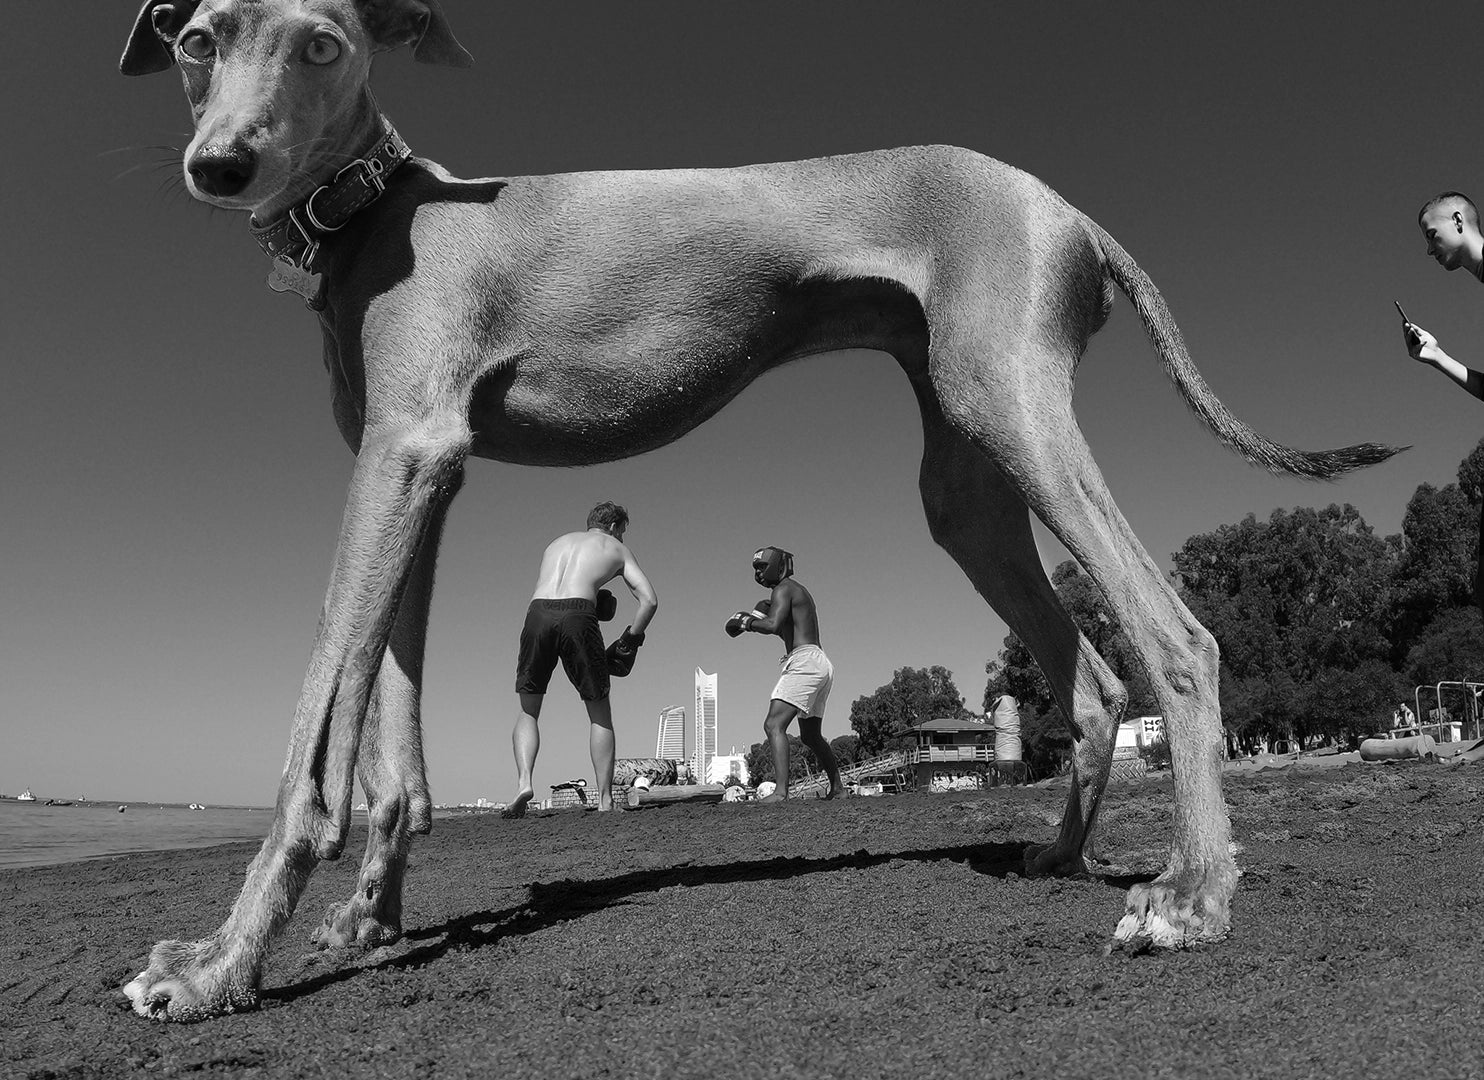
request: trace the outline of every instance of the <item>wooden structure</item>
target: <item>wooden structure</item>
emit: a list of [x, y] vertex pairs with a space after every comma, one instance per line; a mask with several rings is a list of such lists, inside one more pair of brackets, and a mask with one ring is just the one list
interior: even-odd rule
[[963, 720], [951, 718], [934, 718], [913, 726], [912, 730], [917, 742], [914, 758], [918, 790], [930, 790], [935, 780], [950, 783], [974, 777], [976, 786], [989, 786], [988, 774], [994, 762], [994, 729], [982, 720]]

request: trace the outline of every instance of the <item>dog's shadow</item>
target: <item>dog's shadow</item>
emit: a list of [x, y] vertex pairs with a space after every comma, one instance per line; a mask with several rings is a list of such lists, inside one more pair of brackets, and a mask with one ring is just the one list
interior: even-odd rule
[[[875, 853], [864, 851], [827, 857], [785, 857], [700, 865], [682, 863], [671, 867], [641, 870], [606, 878], [531, 883], [527, 902], [501, 910], [476, 912], [435, 925], [406, 930], [401, 943], [423, 943], [379, 961], [340, 968], [285, 986], [261, 991], [263, 1000], [287, 1003], [366, 972], [419, 967], [439, 959], [452, 950], [480, 949], [507, 938], [532, 934], [627, 902], [631, 897], [672, 887], [701, 887], [743, 882], [781, 881], [815, 873], [867, 869], [893, 862], [954, 862], [966, 864], [974, 872], [1001, 879], [1024, 872], [1025, 851], [1031, 844], [1010, 841]], [[1135, 884], [1153, 880], [1155, 873], [1093, 872], [1080, 877], [1124, 891]]]

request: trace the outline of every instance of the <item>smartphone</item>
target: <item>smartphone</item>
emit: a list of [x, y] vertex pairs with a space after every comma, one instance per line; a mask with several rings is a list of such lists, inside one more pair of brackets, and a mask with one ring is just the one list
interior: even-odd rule
[[1393, 302], [1404, 323], [1410, 323], [1411, 321], [1406, 314], [1399, 303], [1394, 300]]

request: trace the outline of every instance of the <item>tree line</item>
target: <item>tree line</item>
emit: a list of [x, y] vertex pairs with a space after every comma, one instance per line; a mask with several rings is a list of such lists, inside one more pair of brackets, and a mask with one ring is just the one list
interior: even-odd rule
[[[1413, 698], [1413, 687], [1449, 680], [1484, 681], [1484, 626], [1473, 598], [1480, 512], [1484, 504], [1484, 444], [1483, 439], [1459, 466], [1457, 480], [1440, 487], [1423, 482], [1409, 500], [1399, 534], [1380, 538], [1351, 504], [1273, 510], [1265, 521], [1252, 515], [1188, 539], [1173, 556], [1172, 583], [1192, 614], [1213, 634], [1220, 648], [1220, 704], [1230, 753], [1244, 752], [1260, 741], [1353, 741], [1391, 726], [1392, 710]], [[851, 732], [830, 742], [842, 766], [912, 744], [911, 726], [931, 718], [970, 716], [950, 671], [938, 667], [898, 669], [890, 682], [851, 703]], [[1070, 750], [1070, 736], [1050, 689], [1022, 641], [1012, 632], [985, 668], [984, 712], [1000, 693], [1011, 693], [1020, 703], [1025, 758], [1040, 775], [1058, 769]], [[1067, 612], [1129, 690], [1128, 717], [1158, 713], [1149, 683], [1122, 627], [1100, 592], [1075, 562], [1066, 561], [1052, 573], [1052, 583]], [[773, 778], [768, 744], [757, 743], [746, 756], [752, 782]], [[791, 770], [799, 776], [819, 768], [800, 741], [791, 738]]]

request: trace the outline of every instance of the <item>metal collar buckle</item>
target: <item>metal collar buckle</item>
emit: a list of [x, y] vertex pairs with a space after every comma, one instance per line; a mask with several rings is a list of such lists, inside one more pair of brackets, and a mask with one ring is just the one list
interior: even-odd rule
[[359, 168], [364, 171], [358, 178], [368, 192], [367, 202], [373, 201], [385, 191], [385, 184], [382, 178], [386, 170], [382, 162], [374, 157], [354, 160], [339, 170], [331, 181], [315, 190], [304, 203], [303, 209], [308, 220], [315, 228], [324, 233], [330, 233], [340, 230], [349, 220], [349, 216], [338, 224], [326, 224], [315, 215], [314, 208], [315, 199], [340, 183], [342, 178], [353, 169]]

